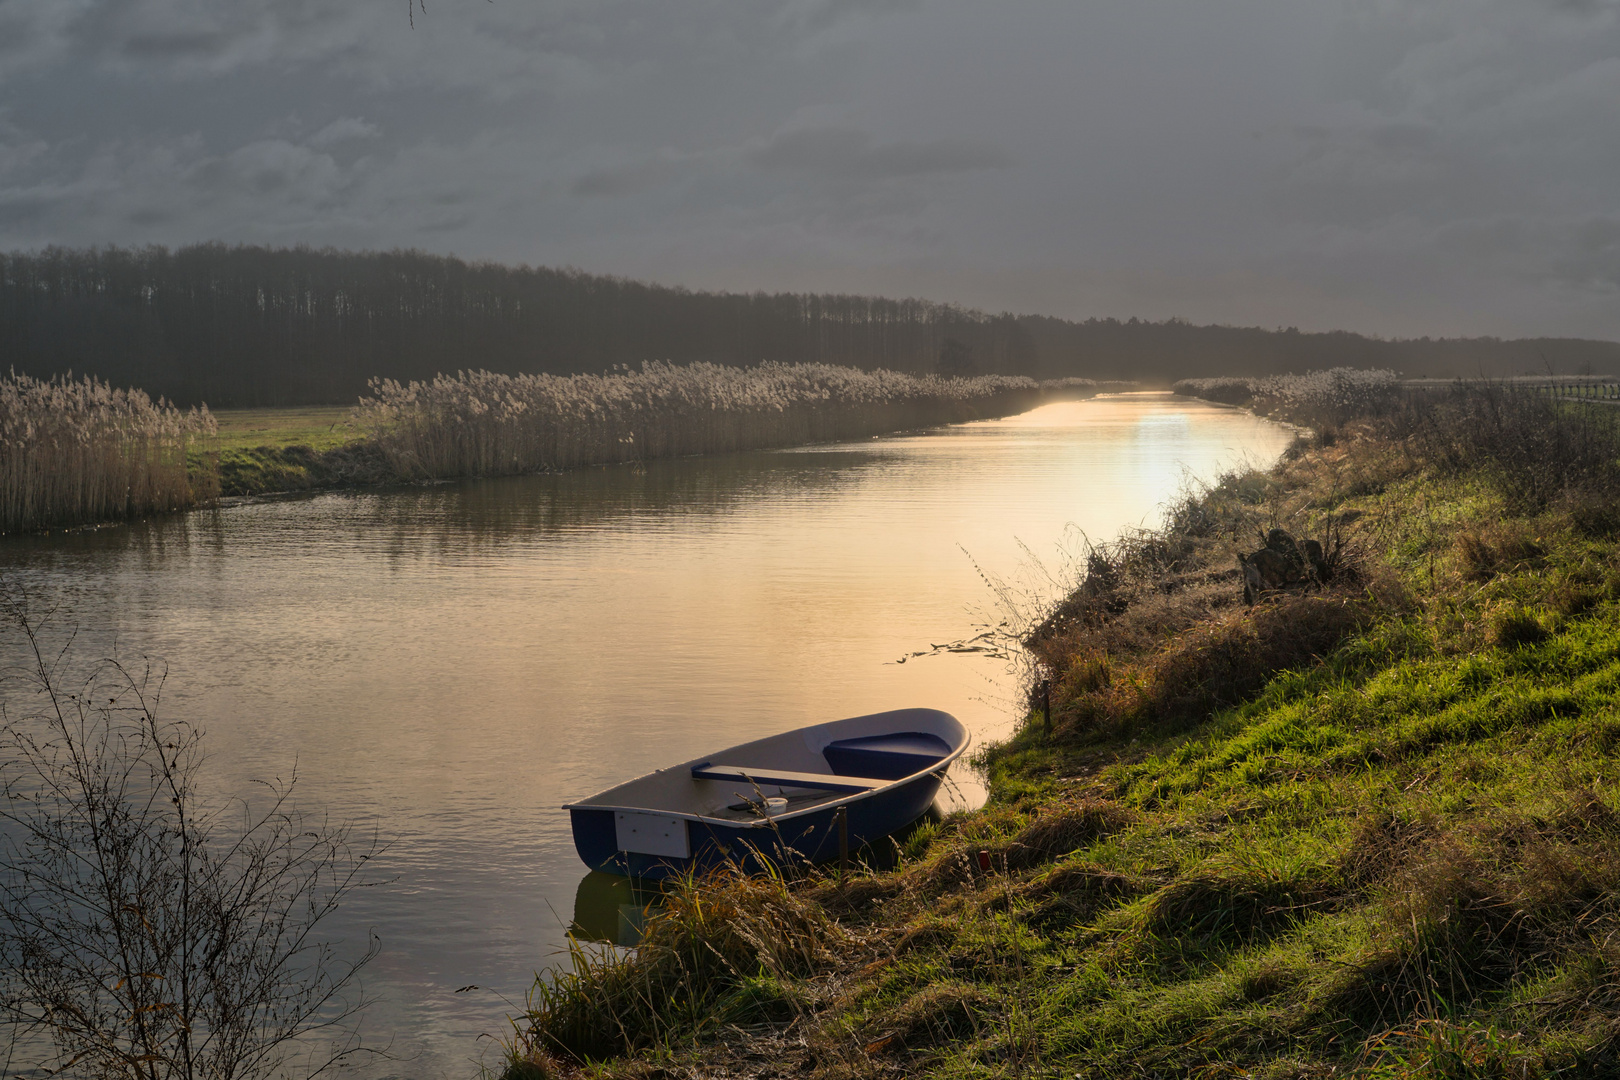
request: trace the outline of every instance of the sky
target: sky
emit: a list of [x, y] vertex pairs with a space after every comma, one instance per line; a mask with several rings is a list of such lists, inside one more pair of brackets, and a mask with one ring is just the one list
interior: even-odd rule
[[529, 265], [564, 266], [710, 290], [864, 292], [952, 301], [996, 311], [1352, 330], [1385, 335], [1620, 336], [1620, 0], [726, 0], [432, 0], [410, 12], [406, 0], [0, 0], [0, 249], [212, 241], [422, 250]]

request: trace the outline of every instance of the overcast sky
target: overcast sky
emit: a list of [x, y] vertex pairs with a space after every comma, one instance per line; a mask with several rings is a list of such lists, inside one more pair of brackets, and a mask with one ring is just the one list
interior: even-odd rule
[[0, 248], [204, 241], [418, 248], [470, 257], [580, 268], [701, 288], [875, 292], [1074, 317], [1117, 315], [1384, 333], [1620, 336], [1620, 0], [448, 0], [433, 0], [410, 21], [402, 0], [0, 0]]

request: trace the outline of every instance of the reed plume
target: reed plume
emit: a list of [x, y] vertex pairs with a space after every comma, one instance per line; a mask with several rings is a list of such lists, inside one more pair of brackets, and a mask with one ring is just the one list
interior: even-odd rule
[[185, 411], [136, 389], [116, 389], [96, 378], [61, 376], [42, 381], [13, 371], [0, 379], [0, 532], [13, 532], [137, 516], [150, 512], [182, 509], [212, 497], [217, 483], [211, 469], [195, 478], [188, 475], [186, 455], [189, 442], [216, 434], [216, 425], [206, 406]]
[[1029, 378], [998, 376], [966, 378], [862, 370], [831, 365], [766, 363], [743, 369], [705, 362], [686, 365], [652, 362], [599, 375], [505, 375], [469, 370], [420, 383], [372, 379], [371, 394], [356, 408], [356, 419], [401, 478], [438, 478], [503, 475], [636, 460], [759, 449], [862, 438], [883, 433], [1006, 414], [1031, 407], [1039, 400], [1040, 386]]

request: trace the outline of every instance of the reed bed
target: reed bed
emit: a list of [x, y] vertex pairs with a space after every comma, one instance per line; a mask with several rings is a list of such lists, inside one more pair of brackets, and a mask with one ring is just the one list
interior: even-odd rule
[[503, 375], [477, 370], [408, 384], [378, 378], [356, 410], [355, 417], [399, 477], [420, 479], [503, 475], [697, 454], [720, 453], [861, 438], [883, 433], [1006, 414], [1032, 407], [1040, 400], [1041, 386], [1029, 378], [998, 376], [958, 378], [862, 370], [831, 365], [765, 363], [745, 369], [703, 362], [686, 365], [652, 362], [599, 375]]
[[1299, 375], [1289, 374], [1258, 377], [1227, 377], [1184, 379], [1172, 384], [1174, 392], [1216, 402], [1250, 407], [1266, 415], [1329, 430], [1354, 418], [1386, 412], [1400, 394], [1399, 374], [1388, 369], [1360, 369], [1341, 367]]
[[1399, 381], [1398, 373], [1385, 369], [1361, 369], [1341, 367], [1301, 375], [1289, 374], [1254, 377], [1219, 377], [1182, 379], [1173, 384], [1172, 389], [1179, 393], [1208, 398], [1243, 395], [1249, 398], [1272, 397], [1297, 400], [1350, 397], [1372, 391], [1379, 391], [1395, 386]]
[[137, 516], [144, 513], [181, 509], [213, 496], [213, 475], [188, 476], [186, 456], [188, 441], [216, 434], [216, 423], [205, 407], [185, 411], [136, 389], [117, 389], [93, 377], [40, 380], [12, 371], [0, 380], [0, 530], [7, 533]]

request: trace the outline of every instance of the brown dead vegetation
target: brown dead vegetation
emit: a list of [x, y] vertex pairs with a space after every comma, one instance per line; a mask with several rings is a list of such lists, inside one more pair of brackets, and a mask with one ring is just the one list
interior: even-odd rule
[[1075, 922], [1093, 917], [1097, 912], [1129, 898], [1151, 892], [1158, 884], [1139, 877], [1081, 861], [1061, 863], [1048, 872], [1025, 884], [1021, 891], [1023, 897], [1038, 902], [1032, 918], [1043, 920], [1060, 918]]
[[[1033, 643], [1037, 652], [1065, 673], [1052, 697], [1053, 723], [1059, 735], [1081, 732], [1127, 732], [1139, 726], [1202, 722], [1214, 710], [1246, 700], [1278, 672], [1311, 663], [1376, 616], [1381, 607], [1378, 597], [1345, 588], [1309, 595], [1283, 594], [1246, 609], [1235, 605], [1230, 582], [1219, 600], [1205, 592], [1165, 598], [1150, 595], [1138, 606], [1127, 605], [1107, 623]], [[1171, 631], [1164, 616], [1172, 606], [1180, 606], [1183, 626]]]

